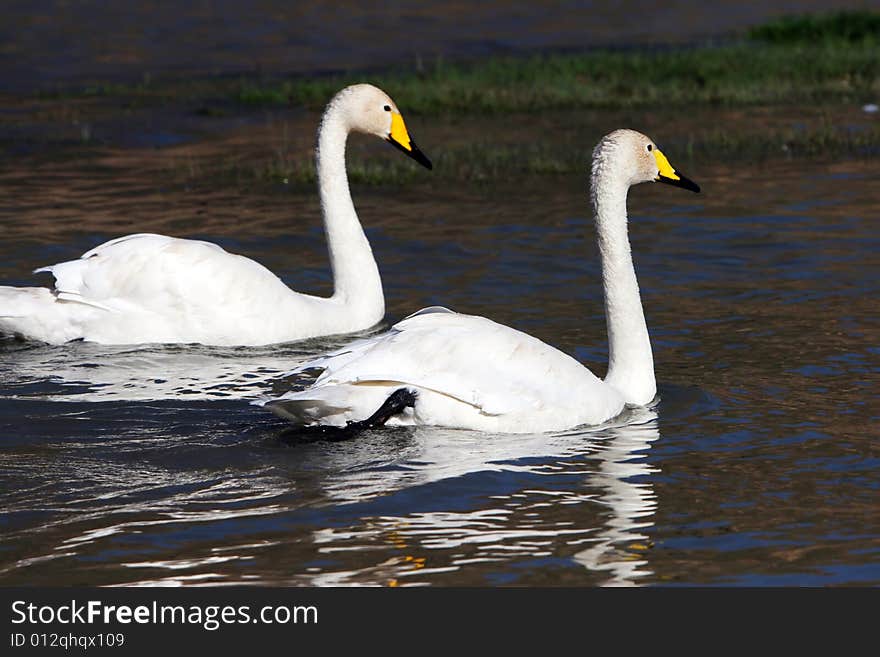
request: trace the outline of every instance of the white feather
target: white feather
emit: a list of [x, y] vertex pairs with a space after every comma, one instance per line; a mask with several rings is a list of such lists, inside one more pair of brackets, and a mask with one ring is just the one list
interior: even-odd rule
[[402, 387], [418, 392], [415, 410], [402, 417], [393, 417], [389, 424], [425, 424], [507, 432], [545, 431], [601, 422], [623, 410], [624, 399], [571, 357], [529, 335], [482, 317], [447, 312], [421, 312], [402, 320], [384, 335], [355, 342], [339, 351], [304, 364], [294, 372], [322, 367], [324, 371], [314, 384], [305, 390], [288, 393], [265, 404], [275, 413], [299, 423], [344, 426], [346, 422], [368, 418], [392, 392]]

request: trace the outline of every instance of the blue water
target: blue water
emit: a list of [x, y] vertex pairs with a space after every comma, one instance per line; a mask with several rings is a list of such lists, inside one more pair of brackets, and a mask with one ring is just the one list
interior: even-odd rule
[[[705, 189], [700, 197], [660, 186], [644, 186], [631, 192], [631, 238], [656, 359], [659, 398], [650, 408], [631, 409], [605, 426], [545, 435], [506, 436], [426, 428], [374, 430], [343, 443], [311, 440], [248, 402], [294, 385], [283, 373], [309, 355], [342, 343], [336, 338], [268, 348], [41, 346], [6, 341], [0, 350], [0, 584], [110, 584], [647, 585], [880, 585], [880, 545], [878, 415], [880, 245], [874, 163], [788, 161], [733, 172], [720, 162], [687, 170]], [[488, 316], [530, 332], [578, 357], [601, 376], [607, 354], [597, 258], [582, 180], [549, 177], [539, 182], [495, 188], [411, 190], [356, 189], [356, 201], [386, 280], [389, 322], [434, 302]], [[160, 203], [145, 184], [98, 178], [88, 185], [62, 176], [44, 178], [60, 221], [90, 206], [100, 219], [88, 226], [50, 224], [44, 203], [22, 199], [36, 192], [11, 174], [0, 174], [0, 194], [23, 202], [4, 205], [2, 220], [12, 233], [0, 248], [0, 280], [26, 283], [35, 267], [75, 255], [124, 230], [106, 215], [144, 224], [155, 207], [165, 211], [150, 227], [210, 239], [260, 260], [302, 291], [328, 292], [326, 256], [312, 193], [216, 198], [214, 191], [166, 190]], [[226, 214], [263, 217], [216, 230]], [[202, 206], [221, 221], [201, 220]]]

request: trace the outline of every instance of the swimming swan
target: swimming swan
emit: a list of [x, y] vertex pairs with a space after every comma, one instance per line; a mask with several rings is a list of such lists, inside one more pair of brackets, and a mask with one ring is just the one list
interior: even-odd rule
[[358, 84], [339, 91], [327, 106], [318, 131], [317, 176], [335, 290], [329, 299], [295, 292], [262, 265], [243, 256], [232, 254], [211, 243], [152, 234], [135, 234], [111, 240], [85, 253], [81, 258], [36, 270], [54, 275], [55, 289], [0, 286], [0, 332], [54, 344], [80, 339], [105, 344], [162, 343], [201, 343], [213, 345], [262, 345], [366, 329], [382, 319], [385, 311], [383, 290], [377, 265], [352, 203], [345, 167], [345, 144], [350, 131], [378, 135], [430, 170], [431, 163], [412, 141], [397, 106], [387, 94], [372, 85]]
[[303, 390], [256, 403], [297, 424], [338, 426], [359, 425], [429, 425], [509, 433], [554, 431], [603, 422], [619, 414], [626, 404], [644, 405], [653, 400], [656, 390], [652, 353], [631, 255], [627, 229], [626, 201], [629, 187], [642, 182], [658, 181], [698, 192], [700, 187], [676, 171], [648, 136], [629, 130], [617, 130], [604, 137], [593, 151], [591, 189], [601, 257], [610, 360], [604, 382], [571, 357], [533, 337], [482, 317], [459, 314], [440, 307], [425, 308], [393, 326], [389, 332], [353, 342], [342, 349], [301, 365], [294, 373], [321, 367], [324, 371], [313, 385]]

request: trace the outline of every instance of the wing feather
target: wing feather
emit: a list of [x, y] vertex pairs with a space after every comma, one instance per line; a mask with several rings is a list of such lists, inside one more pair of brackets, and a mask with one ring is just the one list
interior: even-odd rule
[[135, 308], [160, 313], [170, 310], [193, 312], [220, 304], [252, 302], [256, 298], [265, 298], [273, 302], [273, 293], [286, 294], [289, 290], [280, 279], [262, 265], [244, 257], [228, 253], [218, 245], [207, 242], [142, 233], [111, 240], [87, 252], [78, 259], [38, 269], [34, 273], [47, 272], [54, 276], [56, 293], [59, 299], [79, 302], [106, 310]]
[[385, 382], [422, 387], [451, 397], [480, 409], [483, 414], [499, 415], [522, 411], [570, 405], [571, 400], [602, 393], [602, 382], [573, 358], [529, 335], [482, 317], [459, 314], [448, 310], [426, 309], [397, 322], [388, 333], [354, 342], [337, 351], [304, 364], [293, 372], [317, 368], [324, 370], [315, 383], [316, 387], [346, 384], [364, 384]]

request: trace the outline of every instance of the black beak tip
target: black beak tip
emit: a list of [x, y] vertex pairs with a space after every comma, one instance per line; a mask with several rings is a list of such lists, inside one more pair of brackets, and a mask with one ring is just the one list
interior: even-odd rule
[[415, 142], [410, 143], [412, 149], [409, 155], [414, 159], [429, 170], [433, 170], [433, 165], [430, 159], [416, 146]]
[[701, 193], [701, 189], [698, 184], [688, 179], [683, 180], [687, 182], [683, 187], [695, 193]]
[[700, 193], [701, 189], [699, 185], [681, 174], [677, 171], [674, 172], [678, 177], [678, 179], [669, 178], [664, 176], [659, 176], [657, 180], [660, 182], [685, 189], [696, 193]]
[[410, 144], [411, 149], [407, 149], [389, 136], [387, 140], [390, 144], [423, 166], [432, 171], [433, 167], [431, 160], [416, 146], [415, 142], [411, 141]]

